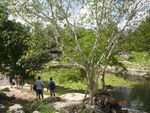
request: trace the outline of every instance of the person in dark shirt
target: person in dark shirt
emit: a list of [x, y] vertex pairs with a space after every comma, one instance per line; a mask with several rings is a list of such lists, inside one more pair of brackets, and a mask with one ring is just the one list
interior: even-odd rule
[[11, 89], [12, 87], [13, 80], [11, 76], [9, 76], [9, 81]]
[[47, 90], [49, 88], [50, 89], [50, 93], [51, 97], [54, 96], [55, 98], [55, 86], [56, 88], [55, 83], [56, 82], [52, 81], [52, 77], [50, 77], [50, 83], [49, 81], [48, 86]]

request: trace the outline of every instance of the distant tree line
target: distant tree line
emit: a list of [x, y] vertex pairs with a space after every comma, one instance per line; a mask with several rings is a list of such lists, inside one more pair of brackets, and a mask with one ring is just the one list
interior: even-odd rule
[[133, 31], [131, 30], [129, 31], [127, 36], [124, 36], [123, 40], [120, 40], [124, 42], [119, 45], [120, 49], [126, 51], [126, 52], [129, 51], [127, 52], [136, 51], [140, 51], [138, 52], [145, 51], [150, 52], [150, 16], [149, 16], [145, 19], [147, 20], [142, 21], [140, 25]]

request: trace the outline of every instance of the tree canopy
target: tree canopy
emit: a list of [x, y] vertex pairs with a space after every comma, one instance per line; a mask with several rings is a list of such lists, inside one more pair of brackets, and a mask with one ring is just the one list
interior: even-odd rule
[[[125, 39], [125, 43], [121, 46], [123, 47], [120, 47], [125, 51], [130, 51], [128, 52], [133, 51], [149, 51], [150, 49], [150, 31], [149, 33], [150, 29], [150, 17], [147, 17], [146, 20], [143, 21], [134, 31], [135, 32], [129, 32], [126, 38]], [[126, 50], [125, 50], [122, 48], [126, 48]]]
[[11, 20], [8, 20], [8, 15], [9, 15], [7, 10], [7, 6], [2, 4], [0, 4], [4, 7], [1, 7], [1, 11], [2, 11], [0, 18], [0, 51], [0, 61], [1, 71], [11, 72], [11, 74], [21, 74], [25, 75], [25, 69], [24, 69], [20, 66], [17, 65], [17, 63], [20, 58], [24, 53], [25, 49], [26, 51], [28, 47], [28, 41], [30, 38], [30, 31], [29, 27], [27, 27], [19, 23], [17, 23]]

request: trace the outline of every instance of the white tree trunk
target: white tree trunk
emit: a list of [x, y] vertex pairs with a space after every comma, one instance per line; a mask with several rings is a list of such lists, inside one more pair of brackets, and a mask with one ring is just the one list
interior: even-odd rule
[[94, 77], [93, 73], [94, 75], [93, 71], [88, 69], [87, 73], [88, 83], [90, 96], [90, 105], [94, 105], [93, 104], [94, 95], [98, 88], [98, 84], [95, 84], [93, 76]]

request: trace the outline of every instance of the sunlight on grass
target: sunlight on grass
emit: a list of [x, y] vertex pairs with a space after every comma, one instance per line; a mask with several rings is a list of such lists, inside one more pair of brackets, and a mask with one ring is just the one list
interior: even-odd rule
[[[67, 79], [67, 76], [75, 76], [74, 74], [76, 73], [69, 73], [71, 72], [67, 69], [63, 70], [62, 69], [58, 70], [50, 70], [42, 71], [38, 73], [37, 72], [36, 78], [37, 76], [41, 76], [41, 77], [44, 82], [46, 88], [49, 81], [49, 78], [52, 77], [56, 84], [56, 95], [58, 96], [63, 94], [76, 92], [80, 92], [84, 93], [83, 89], [84, 90], [86, 89], [86, 85], [83, 81], [79, 80], [78, 81], [70, 80]], [[107, 85], [117, 86], [132, 87], [132, 85], [137, 84], [139, 83], [131, 81], [130, 81], [120, 77], [116, 77], [115, 75], [111, 74], [106, 74], [105, 79], [106, 86]], [[101, 82], [99, 77], [99, 89], [101, 86]], [[49, 92], [44, 92], [44, 94], [49, 95]]]
[[124, 64], [129, 68], [139, 68], [137, 67], [141, 68], [140, 67], [148, 68], [149, 70], [149, 66], [148, 66], [150, 63], [150, 56], [148, 52], [139, 52], [133, 51], [130, 53], [131, 57], [131, 58], [127, 60], [124, 56], [123, 58], [123, 55], [118, 55], [117, 57], [119, 61], [127, 61], [132, 63], [130, 64]]

